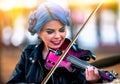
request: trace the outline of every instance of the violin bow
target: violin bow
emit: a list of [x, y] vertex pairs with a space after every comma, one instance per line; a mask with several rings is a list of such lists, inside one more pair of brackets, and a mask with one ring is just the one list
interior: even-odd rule
[[46, 84], [49, 79], [59, 65], [60, 63], [64, 58], [71, 47], [78, 37], [80, 32], [81, 32], [84, 27], [89, 20], [97, 11], [100, 7], [104, 1], [105, 0], [101, 0], [97, 6], [92, 12], [84, 23], [81, 27], [77, 34], [73, 37], [73, 40], [71, 40], [70, 44], [69, 44], [63, 53], [55, 64], [48, 73], [41, 83], [42, 84]]

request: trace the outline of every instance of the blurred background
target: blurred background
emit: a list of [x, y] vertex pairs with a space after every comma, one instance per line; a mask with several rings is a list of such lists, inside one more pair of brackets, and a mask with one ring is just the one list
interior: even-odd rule
[[[27, 30], [28, 18], [30, 13], [34, 11], [42, 2], [47, 1], [52, 1], [59, 4], [66, 9], [70, 9], [72, 18], [73, 24], [71, 28], [68, 27], [68, 33], [67, 38], [72, 38], [78, 31], [82, 25], [86, 20], [93, 10], [98, 4], [101, 0], [0, 0], [0, 84], [5, 84], [8, 80], [13, 71], [14, 68], [19, 59], [21, 53], [25, 45], [38, 43], [38, 40], [37, 35], [32, 36]], [[120, 0], [105, 0], [104, 2], [97, 12], [91, 18], [84, 28], [81, 32], [76, 41], [76, 42], [80, 48], [86, 49], [90, 50], [94, 52], [96, 56], [96, 60], [90, 60], [90, 63], [99, 68], [104, 70], [111, 71], [113, 68], [119, 75], [120, 73], [120, 23]]]

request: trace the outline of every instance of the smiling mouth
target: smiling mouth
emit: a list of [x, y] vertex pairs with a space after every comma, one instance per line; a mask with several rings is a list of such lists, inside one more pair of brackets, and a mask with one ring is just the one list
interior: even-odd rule
[[58, 45], [62, 42], [60, 41], [53, 41], [52, 43], [55, 45]]

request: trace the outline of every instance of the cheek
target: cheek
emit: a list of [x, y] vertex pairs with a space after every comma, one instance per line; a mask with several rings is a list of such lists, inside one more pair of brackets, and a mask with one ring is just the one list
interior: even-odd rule
[[40, 35], [39, 35], [42, 41], [43, 40], [45, 42], [49, 41], [52, 37], [51, 35], [46, 34], [42, 34]]
[[63, 35], [64, 39], [66, 36], [66, 31]]

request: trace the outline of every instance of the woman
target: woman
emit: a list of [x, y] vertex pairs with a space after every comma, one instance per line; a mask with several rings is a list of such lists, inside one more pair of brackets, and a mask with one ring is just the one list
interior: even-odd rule
[[[63, 9], [63, 8], [56, 4], [51, 2], [45, 2], [41, 4], [37, 10], [30, 15], [28, 25], [28, 29], [31, 33], [32, 34], [37, 34], [41, 40], [40, 44], [34, 45], [28, 45], [24, 50], [21, 55], [21, 56], [20, 60], [16, 66], [14, 71], [10, 79], [7, 83], [38, 83], [40, 84], [45, 77], [49, 71], [50, 69], [47, 68], [46, 63], [47, 56], [49, 55], [48, 53], [50, 49], [58, 50], [61, 49], [61, 46], [66, 46], [66, 42], [70, 43], [70, 40], [66, 38], [66, 26], [70, 26], [71, 24], [71, 20], [69, 12]], [[100, 76], [99, 75], [98, 70], [92, 67], [88, 67], [83, 74], [83, 70], [70, 66], [75, 69], [73, 70], [69, 70], [64, 67], [58, 67], [55, 71], [50, 78], [47, 83], [54, 84], [80, 84], [95, 83], [99, 81], [100, 80]], [[73, 45], [72, 49], [74, 53], [80, 52], [78, 57], [82, 59], [83, 54], [84, 55], [88, 56], [92, 56], [92, 53], [88, 50], [84, 50], [80, 49], [75, 45]], [[85, 60], [84, 58], [83, 60]]]

